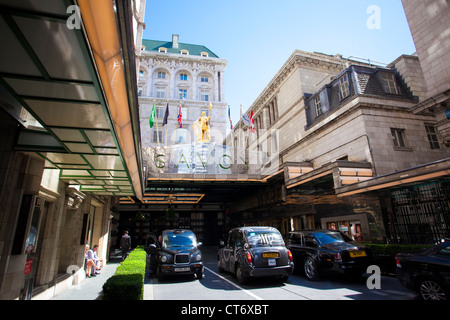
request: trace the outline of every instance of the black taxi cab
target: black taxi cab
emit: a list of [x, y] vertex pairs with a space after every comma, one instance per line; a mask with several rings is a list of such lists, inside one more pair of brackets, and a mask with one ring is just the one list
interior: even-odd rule
[[227, 241], [220, 244], [218, 254], [218, 268], [219, 272], [227, 271], [236, 275], [238, 282], [242, 284], [246, 282], [249, 277], [263, 277], [268, 276], [280, 278], [282, 281], [286, 281], [293, 270], [294, 266], [291, 252], [286, 247], [283, 239], [280, 233], [276, 228], [270, 227], [258, 227], [243, 227], [232, 229], [229, 233]]

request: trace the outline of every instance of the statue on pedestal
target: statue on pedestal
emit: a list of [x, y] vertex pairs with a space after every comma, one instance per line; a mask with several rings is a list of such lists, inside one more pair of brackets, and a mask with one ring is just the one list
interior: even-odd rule
[[[211, 141], [210, 128], [210, 116], [206, 116], [206, 114], [203, 110], [201, 117], [195, 122], [194, 123], [192, 127], [194, 132], [197, 138], [197, 142], [209, 142]], [[211, 113], [212, 105], [210, 101], [209, 108], [209, 113]]]

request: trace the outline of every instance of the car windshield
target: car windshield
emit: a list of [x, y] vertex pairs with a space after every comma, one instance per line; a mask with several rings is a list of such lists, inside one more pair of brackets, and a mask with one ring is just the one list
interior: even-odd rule
[[163, 236], [162, 246], [163, 248], [184, 247], [192, 247], [197, 246], [197, 243], [196, 238], [194, 234], [185, 233], [179, 234], [181, 233], [165, 233]]
[[280, 245], [284, 245], [284, 242], [280, 233], [272, 231], [249, 231], [247, 234], [247, 238], [250, 245], [253, 246], [267, 246]]
[[335, 232], [329, 232], [325, 233], [314, 233], [314, 236], [319, 245], [322, 245], [330, 243], [339, 242], [348, 242], [350, 239], [345, 238], [341, 233]]

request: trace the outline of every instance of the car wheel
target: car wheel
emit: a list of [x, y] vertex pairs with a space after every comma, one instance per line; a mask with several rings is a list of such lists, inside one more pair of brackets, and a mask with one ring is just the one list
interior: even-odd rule
[[446, 293], [440, 284], [440, 283], [432, 279], [424, 279], [422, 280], [421, 280], [418, 286], [420, 297], [424, 300], [447, 300], [447, 295]]
[[217, 263], [217, 267], [219, 272], [222, 273], [225, 271], [224, 268], [222, 268], [220, 261], [220, 259], [218, 259]]
[[245, 276], [244, 275], [241, 267], [240, 266], [239, 264], [236, 269], [236, 274], [238, 283], [243, 284], [247, 283], [247, 277]]
[[279, 278], [281, 281], [282, 282], [287, 282], [287, 281], [289, 277], [290, 276], [286, 274], [286, 275], [279, 276], [281, 277]]
[[160, 268], [158, 266], [156, 273], [158, 280], [158, 281], [162, 281], [164, 279], [164, 275], [162, 273]]
[[304, 271], [306, 276], [308, 280], [315, 281], [319, 279], [319, 271], [313, 258], [309, 257], [306, 257], [304, 261]]

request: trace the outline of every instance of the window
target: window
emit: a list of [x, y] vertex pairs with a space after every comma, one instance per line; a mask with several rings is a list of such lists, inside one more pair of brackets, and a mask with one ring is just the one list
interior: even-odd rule
[[384, 72], [380, 74], [381, 81], [383, 85], [384, 90], [386, 93], [397, 94], [398, 94], [395, 78], [394, 74]]
[[164, 114], [165, 110], [164, 107], [160, 106], [157, 106], [155, 109], [155, 111], [157, 119], [162, 119], [164, 118]]
[[157, 78], [160, 79], [165, 79], [166, 77], [166, 73], [164, 72], [158, 72], [157, 74]]
[[404, 136], [404, 130], [402, 129], [395, 129], [391, 128], [391, 132], [394, 146], [397, 147], [405, 147]]
[[144, 88], [140, 87], [138, 89], [138, 96], [142, 96], [143, 94], [143, 89]]
[[165, 98], [165, 89], [163, 88], [157, 88], [156, 95], [157, 98]]
[[210, 55], [206, 52], [202, 52], [200, 53], [201, 57], [207, 57]]
[[302, 236], [301, 234], [297, 234], [293, 233], [294, 234], [289, 234], [290, 245], [291, 244], [302, 245]]
[[209, 101], [209, 93], [207, 92], [201, 92], [200, 95], [200, 100], [203, 101]]
[[187, 107], [183, 107], [181, 108], [182, 112], [182, 119], [183, 121], [188, 119], [188, 115], [187, 113], [188, 109]]
[[201, 82], [208, 83], [209, 82], [209, 78], [206, 76], [201, 76]]
[[161, 47], [159, 49], [158, 47], [158, 52], [163, 53], [167, 53], [167, 48]]
[[139, 70], [139, 76], [144, 76], [144, 71], [143, 70]]
[[152, 139], [152, 141], [153, 143], [162, 142], [162, 131], [160, 130], [155, 130], [157, 129], [153, 130]]
[[428, 125], [425, 126], [426, 130], [428, 139], [430, 146], [431, 149], [440, 149], [440, 146], [438, 140], [437, 134], [434, 126]]
[[316, 116], [320, 116], [322, 113], [322, 109], [321, 105], [320, 96], [318, 95], [314, 98], [314, 102], [315, 108]]
[[187, 81], [187, 74], [180, 74], [180, 80], [185, 81]]
[[189, 51], [185, 49], [183, 49], [182, 51], [181, 49], [181, 54], [184, 55], [189, 55]]
[[340, 78], [339, 81], [339, 86], [341, 98], [341, 100], [347, 97], [350, 93], [349, 83], [347, 74], [346, 74]]
[[182, 99], [187, 99], [187, 90], [185, 89], [179, 89], [179, 97], [177, 98]]
[[314, 247], [312, 248], [318, 247], [317, 243], [313, 236], [310, 234], [306, 234], [308, 235], [304, 235], [304, 242], [305, 246], [310, 247]]

